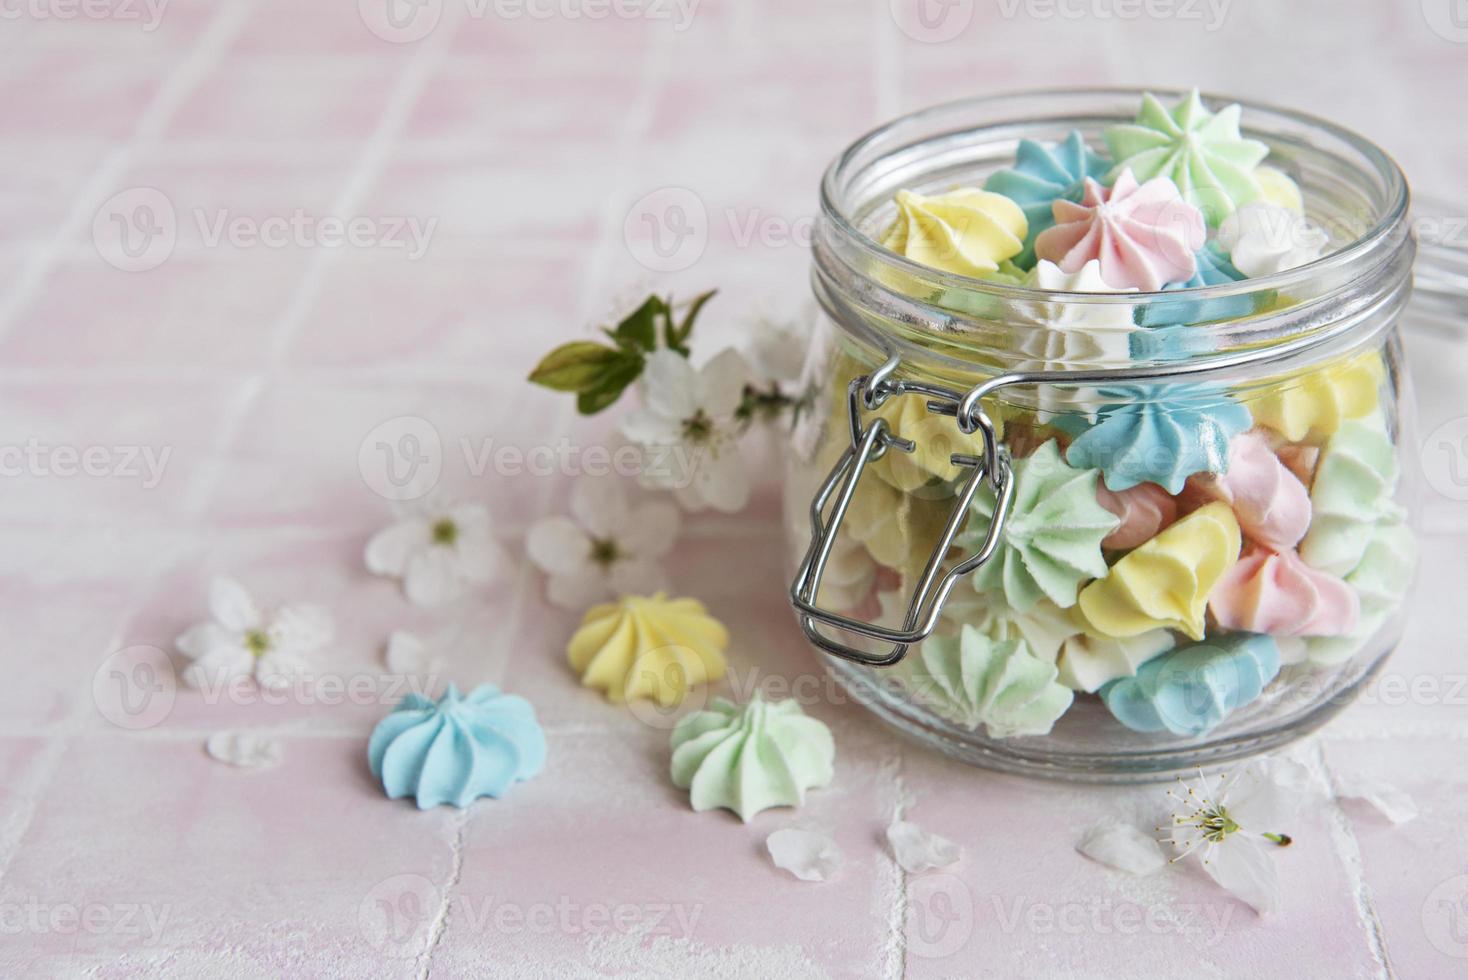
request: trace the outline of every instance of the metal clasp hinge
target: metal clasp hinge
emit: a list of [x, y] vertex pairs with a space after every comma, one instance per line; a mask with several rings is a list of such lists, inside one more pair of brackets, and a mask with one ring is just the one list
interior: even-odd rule
[[[937, 627], [945, 603], [960, 578], [976, 570], [993, 556], [1012, 505], [1014, 487], [1010, 461], [980, 400], [993, 386], [984, 384], [966, 393], [909, 380], [890, 380], [900, 361], [895, 356], [871, 374], [854, 379], [848, 387], [848, 409], [852, 441], [819, 489], [810, 507], [812, 540], [791, 587], [791, 599], [806, 637], [817, 647], [836, 656], [870, 666], [890, 666], [902, 660], [910, 646], [929, 637]], [[912, 595], [901, 627], [894, 629], [822, 609], [816, 603], [825, 569], [866, 465], [894, 448], [911, 454], [916, 448], [915, 442], [897, 437], [881, 417], [863, 425], [862, 410], [875, 411], [891, 396], [926, 396], [928, 411], [953, 417], [961, 433], [982, 433], [982, 455], [953, 454], [950, 458], [954, 466], [971, 470]], [[981, 547], [943, 572], [944, 561], [965, 522], [975, 493], [986, 482], [996, 491], [996, 505]], [[892, 645], [884, 651], [868, 652], [821, 633], [818, 624]]]

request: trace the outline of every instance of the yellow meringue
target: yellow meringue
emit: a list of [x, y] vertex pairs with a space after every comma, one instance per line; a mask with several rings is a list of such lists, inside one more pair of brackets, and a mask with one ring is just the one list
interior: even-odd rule
[[1260, 394], [1244, 401], [1256, 422], [1275, 430], [1293, 442], [1307, 441], [1317, 445], [1336, 432], [1345, 420], [1361, 418], [1378, 408], [1380, 386], [1387, 374], [1380, 352], [1369, 350], [1331, 365], [1312, 369], [1276, 380]]
[[702, 603], [690, 598], [670, 599], [662, 591], [651, 597], [627, 596], [616, 602], [597, 605], [588, 610], [578, 631], [572, 637], [566, 650], [570, 664], [582, 677], [582, 685], [602, 690], [609, 701], [617, 704], [640, 698], [649, 698], [664, 706], [678, 705], [693, 686], [722, 679], [728, 667], [724, 653], [730, 639], [726, 627], [707, 613]]
[[969, 276], [981, 276], [998, 271], [1001, 263], [1021, 252], [1028, 229], [1028, 222], [1020, 206], [1004, 195], [971, 187], [965, 187], [932, 196], [925, 196], [909, 190], [898, 191], [895, 197], [897, 216], [879, 239], [882, 246], [917, 263], [946, 272]]
[[1105, 577], [1090, 584], [1079, 594], [1079, 607], [1089, 632], [1116, 638], [1137, 636], [1157, 628], [1177, 629], [1197, 641], [1204, 637], [1207, 598], [1214, 585], [1238, 560], [1242, 541], [1239, 524], [1228, 505], [1217, 501], [1186, 516], [1118, 561]]
[[1261, 165], [1254, 170], [1254, 176], [1263, 193], [1263, 200], [1298, 214], [1304, 211], [1302, 193], [1296, 182], [1285, 173], [1277, 168]]

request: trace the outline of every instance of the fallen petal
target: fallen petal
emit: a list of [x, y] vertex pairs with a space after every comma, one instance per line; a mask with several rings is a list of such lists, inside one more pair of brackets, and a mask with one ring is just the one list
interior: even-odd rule
[[1405, 792], [1390, 784], [1382, 781], [1345, 779], [1338, 781], [1337, 795], [1344, 799], [1358, 799], [1368, 804], [1394, 825], [1404, 824], [1417, 817], [1419, 812], [1414, 800]]
[[279, 742], [272, 737], [243, 732], [219, 732], [210, 736], [205, 745], [209, 755], [216, 760], [236, 767], [248, 769], [261, 769], [275, 766], [281, 761], [281, 747]]
[[927, 832], [914, 823], [906, 821], [896, 821], [887, 830], [887, 838], [898, 864], [908, 873], [918, 873], [929, 870], [946, 868], [958, 862], [962, 856], [961, 846], [941, 836]]
[[1235, 832], [1210, 851], [1203, 862], [1204, 869], [1221, 887], [1249, 905], [1262, 915], [1276, 911], [1280, 903], [1280, 885], [1271, 850], [1276, 846]]
[[765, 843], [775, 865], [804, 881], [825, 881], [835, 874], [841, 863], [841, 853], [834, 841], [829, 836], [817, 832], [793, 829], [782, 829], [770, 834]]
[[1107, 821], [1092, 827], [1076, 845], [1078, 851], [1085, 856], [1106, 866], [1138, 876], [1149, 875], [1166, 866], [1167, 858], [1156, 840], [1135, 826], [1115, 821]]

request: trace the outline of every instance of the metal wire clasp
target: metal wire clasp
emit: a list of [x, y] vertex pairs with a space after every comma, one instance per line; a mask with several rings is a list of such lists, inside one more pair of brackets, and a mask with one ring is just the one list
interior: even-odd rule
[[[994, 386], [984, 384], [966, 393], [910, 380], [891, 380], [900, 361], [895, 356], [871, 374], [853, 379], [847, 387], [851, 442], [815, 495], [810, 508], [812, 540], [791, 587], [791, 600], [807, 638], [822, 650], [843, 658], [871, 666], [889, 666], [903, 659], [910, 645], [926, 639], [936, 628], [944, 605], [959, 578], [977, 569], [994, 554], [1012, 503], [1014, 487], [1010, 460], [979, 400]], [[822, 578], [853, 496], [867, 464], [893, 449], [912, 453], [917, 444], [892, 433], [885, 419], [878, 417], [864, 425], [863, 411], [874, 411], [891, 397], [926, 396], [928, 411], [953, 417], [961, 433], [982, 433], [982, 455], [952, 454], [952, 464], [972, 471], [962, 484], [956, 502], [908, 604], [902, 627], [895, 629], [841, 615], [815, 605]], [[986, 482], [996, 491], [996, 505], [981, 548], [943, 571], [946, 557], [965, 522], [975, 492]], [[818, 624], [892, 645], [874, 654], [821, 633]]]

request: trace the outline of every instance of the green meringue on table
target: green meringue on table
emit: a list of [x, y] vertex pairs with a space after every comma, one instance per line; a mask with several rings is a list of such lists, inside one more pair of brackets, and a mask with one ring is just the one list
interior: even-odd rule
[[1406, 511], [1393, 499], [1401, 471], [1395, 449], [1382, 421], [1378, 418], [1343, 422], [1324, 448], [1312, 482], [1310, 497], [1312, 509], [1311, 524], [1298, 549], [1302, 558], [1312, 567], [1343, 577], [1358, 566], [1379, 524], [1402, 522]]
[[903, 680], [916, 699], [941, 716], [973, 731], [983, 724], [992, 738], [1047, 734], [1073, 702], [1073, 692], [1057, 681], [1057, 667], [1032, 655], [1023, 640], [994, 641], [969, 624], [964, 626], [959, 636], [935, 636], [924, 642], [917, 655], [903, 669]]
[[[1108, 574], [1100, 543], [1119, 524], [1119, 519], [1097, 501], [1096, 489], [1099, 470], [1073, 467], [1062, 460], [1055, 440], [1044, 443], [1032, 455], [1013, 462], [1014, 501], [994, 556], [973, 574], [973, 587], [982, 592], [1002, 591], [1005, 600], [1020, 613], [1031, 611], [1043, 598], [1062, 608], [1074, 607], [1081, 582]], [[955, 542], [971, 552], [980, 548], [993, 515], [996, 500], [993, 490], [985, 485], [973, 498], [967, 526]]]
[[1107, 128], [1103, 135], [1115, 162], [1112, 177], [1129, 168], [1140, 183], [1161, 175], [1172, 180], [1185, 199], [1203, 211], [1209, 225], [1215, 226], [1240, 206], [1264, 197], [1264, 189], [1255, 173], [1258, 164], [1270, 153], [1266, 143], [1242, 137], [1239, 126], [1242, 109], [1237, 103], [1214, 113], [1206, 109], [1196, 88], [1170, 111], [1151, 93], [1144, 94], [1142, 106], [1134, 122]]
[[689, 789], [693, 810], [731, 809], [745, 822], [766, 808], [803, 804], [806, 790], [830, 784], [834, 774], [834, 740], [826, 724], [805, 714], [797, 701], [768, 702], [756, 691], [742, 708], [726, 698], [716, 698], [710, 707], [681, 719], [672, 732], [671, 776], [676, 787]]

